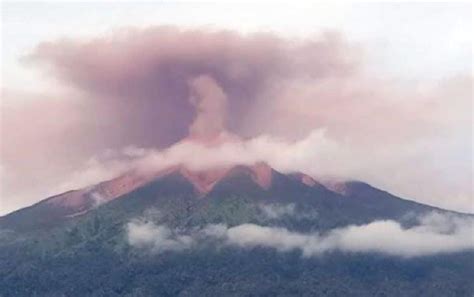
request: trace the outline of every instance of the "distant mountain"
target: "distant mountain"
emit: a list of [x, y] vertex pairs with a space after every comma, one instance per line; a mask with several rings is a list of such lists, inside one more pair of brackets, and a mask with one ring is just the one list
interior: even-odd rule
[[[75, 190], [51, 197], [31, 206], [0, 217], [0, 296], [291, 296], [472, 296], [474, 292], [474, 253], [470, 250], [411, 258], [405, 258], [372, 252], [364, 253], [347, 253], [337, 250], [314, 257], [306, 257], [297, 250], [281, 251], [257, 245], [247, 249], [223, 244], [212, 244], [212, 240], [198, 244], [191, 240], [192, 234], [206, 230], [206, 226], [258, 226], [276, 228], [297, 234], [324, 234], [338, 228], [368, 224], [375, 221], [395, 221], [407, 227], [416, 225], [418, 217], [434, 212], [464, 218], [473, 216], [446, 211], [400, 198], [361, 182], [322, 183], [303, 173], [282, 174], [262, 162], [251, 166], [233, 166], [202, 171], [190, 170], [182, 165], [155, 172], [131, 171], [114, 179], [83, 189]], [[140, 239], [150, 231], [155, 241], [167, 243], [160, 251], [134, 246], [130, 240], [129, 227], [132, 221], [144, 225]]]

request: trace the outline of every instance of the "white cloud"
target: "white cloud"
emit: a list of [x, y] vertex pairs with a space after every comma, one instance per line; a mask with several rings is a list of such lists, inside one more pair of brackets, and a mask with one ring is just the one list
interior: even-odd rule
[[419, 224], [405, 230], [398, 222], [390, 220], [377, 221], [364, 225], [355, 225], [334, 229], [323, 235], [316, 233], [304, 233], [294, 232], [284, 228], [245, 224], [231, 227], [221, 224], [207, 226], [201, 229], [193, 229], [189, 235], [175, 235], [173, 231], [162, 225], [158, 226], [150, 223], [134, 224], [128, 224], [128, 235], [129, 243], [134, 246], [149, 246], [153, 251], [174, 250], [182, 250], [201, 241], [211, 239], [217, 239], [223, 244], [244, 248], [263, 247], [272, 248], [282, 252], [298, 250], [306, 257], [317, 256], [330, 251], [339, 251], [351, 253], [367, 253], [371, 252], [402, 257], [414, 257], [474, 250], [474, 219], [437, 213], [433, 213], [419, 218]]
[[287, 204], [273, 203], [263, 204], [259, 206], [260, 210], [261, 210], [264, 217], [271, 220], [275, 220], [287, 217], [290, 217], [294, 219], [316, 219], [318, 216], [318, 212], [314, 209], [302, 209], [297, 212], [296, 204], [292, 203]]
[[[430, 194], [430, 191], [419, 188], [418, 184], [425, 184], [426, 179], [431, 181], [435, 172], [427, 177], [420, 172], [425, 170], [425, 163], [420, 161], [414, 169], [413, 165], [426, 151], [426, 143], [422, 142], [413, 147], [403, 149], [390, 147], [368, 154], [366, 149], [359, 150], [353, 147], [349, 147], [329, 137], [323, 129], [315, 129], [307, 137], [295, 142], [285, 141], [276, 137], [265, 135], [241, 141], [236, 139], [211, 146], [206, 144], [190, 141], [182, 141], [164, 150], [159, 150], [128, 147], [120, 151], [112, 151], [98, 158], [90, 160], [83, 169], [75, 172], [71, 178], [59, 187], [63, 191], [88, 186], [117, 176], [127, 170], [138, 167], [143, 173], [155, 172], [176, 165], [183, 165], [192, 170], [202, 170], [235, 165], [251, 165], [261, 161], [282, 172], [302, 171], [318, 178], [333, 178], [354, 180], [361, 180], [390, 191], [399, 189], [394, 193], [406, 197], [412, 197], [411, 192]], [[447, 177], [430, 186], [442, 194], [433, 198], [427, 195], [416, 200], [420, 202], [461, 211], [474, 212], [472, 188], [465, 188], [463, 184], [457, 185], [459, 193], [455, 190], [441, 191], [448, 188], [443, 186], [443, 182], [450, 183]], [[418, 182], [413, 188], [405, 187], [407, 178]], [[466, 198], [456, 203], [446, 198], [460, 195]], [[400, 169], [400, 167], [413, 168], [409, 171]]]
[[129, 243], [135, 247], [149, 248], [154, 252], [158, 253], [166, 251], [177, 251], [186, 249], [191, 247], [193, 240], [191, 236], [179, 234], [165, 226], [161, 225], [156, 225], [150, 222], [130, 222], [127, 226], [127, 234]]
[[286, 216], [294, 216], [295, 214], [295, 206], [294, 202], [289, 204], [284, 205], [276, 204], [265, 204], [260, 206], [260, 208], [263, 212], [264, 216], [270, 219], [277, 219]]
[[[448, 233], [444, 232], [447, 225], [439, 225], [423, 219], [421, 225], [407, 229], [403, 229], [401, 225], [394, 221], [379, 221], [361, 226], [352, 226], [342, 229], [333, 231], [326, 239], [327, 244], [343, 251], [354, 252], [377, 252], [392, 255], [407, 257], [421, 256], [462, 251], [474, 249], [474, 240], [473, 236], [474, 228], [474, 221], [471, 219], [461, 220], [455, 224], [455, 228]], [[443, 220], [451, 220], [444, 216]], [[307, 253], [312, 253], [311, 247]]]

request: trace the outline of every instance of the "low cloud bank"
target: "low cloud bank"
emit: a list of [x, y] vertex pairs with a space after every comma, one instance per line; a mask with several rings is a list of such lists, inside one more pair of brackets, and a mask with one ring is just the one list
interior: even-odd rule
[[174, 231], [163, 225], [158, 225], [136, 221], [127, 224], [127, 233], [129, 244], [138, 247], [147, 247], [156, 252], [171, 250], [177, 251], [189, 248], [206, 240], [216, 240], [221, 244], [243, 248], [266, 247], [282, 252], [298, 250], [306, 257], [318, 256], [331, 251], [339, 251], [351, 253], [377, 253], [402, 257], [414, 257], [474, 250], [474, 219], [436, 213], [432, 213], [419, 218], [419, 224], [406, 230], [398, 222], [390, 220], [375, 221], [365, 225], [351, 225], [346, 227], [333, 229], [324, 235], [316, 233], [300, 233], [281, 228], [251, 224], [244, 224], [232, 227], [222, 224], [207, 225], [203, 228], [193, 230], [184, 235], [178, 231]]

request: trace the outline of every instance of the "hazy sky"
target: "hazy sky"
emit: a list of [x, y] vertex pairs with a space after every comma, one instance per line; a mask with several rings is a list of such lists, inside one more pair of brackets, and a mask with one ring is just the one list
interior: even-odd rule
[[[248, 122], [247, 126], [237, 120], [239, 114], [230, 114], [231, 127], [234, 133], [250, 138], [265, 134], [291, 141], [303, 141], [317, 129], [326, 129], [327, 138], [345, 151], [326, 152], [328, 158], [342, 158], [345, 165], [328, 163], [346, 178], [361, 179], [392, 192], [421, 202], [464, 211], [474, 211], [472, 181], [472, 11], [471, 4], [439, 3], [359, 3], [347, 4], [191, 3], [24, 3], [2, 2], [2, 96], [1, 109], [2, 153], [0, 161], [2, 191], [0, 214], [28, 205], [51, 194], [89, 160], [107, 149], [119, 150], [126, 146], [163, 148], [177, 140], [189, 123], [192, 110], [186, 99], [177, 107], [170, 102], [169, 108], [176, 113], [182, 106], [182, 125], [176, 123], [172, 137], [148, 140], [154, 131], [142, 131], [150, 112], [148, 99], [129, 101], [118, 107], [102, 98], [118, 96], [107, 85], [128, 80], [133, 87], [142, 85], [131, 67], [142, 62], [144, 66], [136, 71], [152, 71], [143, 60], [156, 58], [151, 48], [177, 47], [176, 67], [186, 67], [186, 57], [193, 57], [195, 41], [204, 62], [194, 61], [193, 67], [205, 68], [217, 61], [227, 61], [229, 55], [219, 59], [219, 50], [233, 49], [231, 57], [239, 69], [260, 71], [266, 85], [236, 82], [217, 69], [213, 78], [227, 96], [232, 107], [242, 105]], [[161, 28], [148, 33], [149, 27], [170, 25], [176, 30], [199, 29], [198, 34], [179, 34], [161, 42], [165, 33]], [[250, 108], [235, 98], [243, 96], [242, 88], [256, 88], [249, 96]], [[139, 97], [154, 90], [132, 89], [127, 96]], [[255, 32], [271, 33], [277, 40], [252, 37]], [[222, 29], [229, 29], [231, 37], [212, 35]], [[275, 59], [288, 59], [274, 67], [269, 55]], [[294, 72], [290, 75], [274, 76], [271, 71]], [[162, 96], [181, 94], [177, 87]], [[124, 33], [124, 28], [138, 28], [133, 33]], [[292, 58], [296, 58], [304, 66], [294, 66]], [[323, 69], [315, 75], [307, 67]], [[304, 168], [317, 175], [317, 168]], [[245, 63], [261, 64], [259, 69]], [[87, 64], [84, 72], [77, 70]], [[349, 159], [352, 154], [359, 162]], [[172, 49], [166, 58], [175, 54]], [[243, 77], [254, 79], [251, 74]]]

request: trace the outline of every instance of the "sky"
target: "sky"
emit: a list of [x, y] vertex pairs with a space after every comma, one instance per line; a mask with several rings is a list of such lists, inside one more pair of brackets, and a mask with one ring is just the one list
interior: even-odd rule
[[[270, 155], [267, 161], [282, 170], [303, 170], [315, 176], [363, 180], [398, 195], [424, 203], [454, 210], [474, 212], [472, 181], [472, 6], [468, 3], [303, 3], [299, 4], [174, 2], [158, 3], [105, 2], [101, 3], [26, 3], [2, 2], [2, 73], [0, 182], [1, 186], [0, 214], [7, 213], [68, 189], [82, 186], [117, 173], [116, 164], [124, 162], [116, 157], [133, 148], [150, 150], [155, 157], [193, 131], [200, 134], [224, 130], [245, 139], [244, 154], [248, 160]], [[241, 145], [229, 151], [243, 151]], [[225, 149], [222, 158], [229, 156]]]

